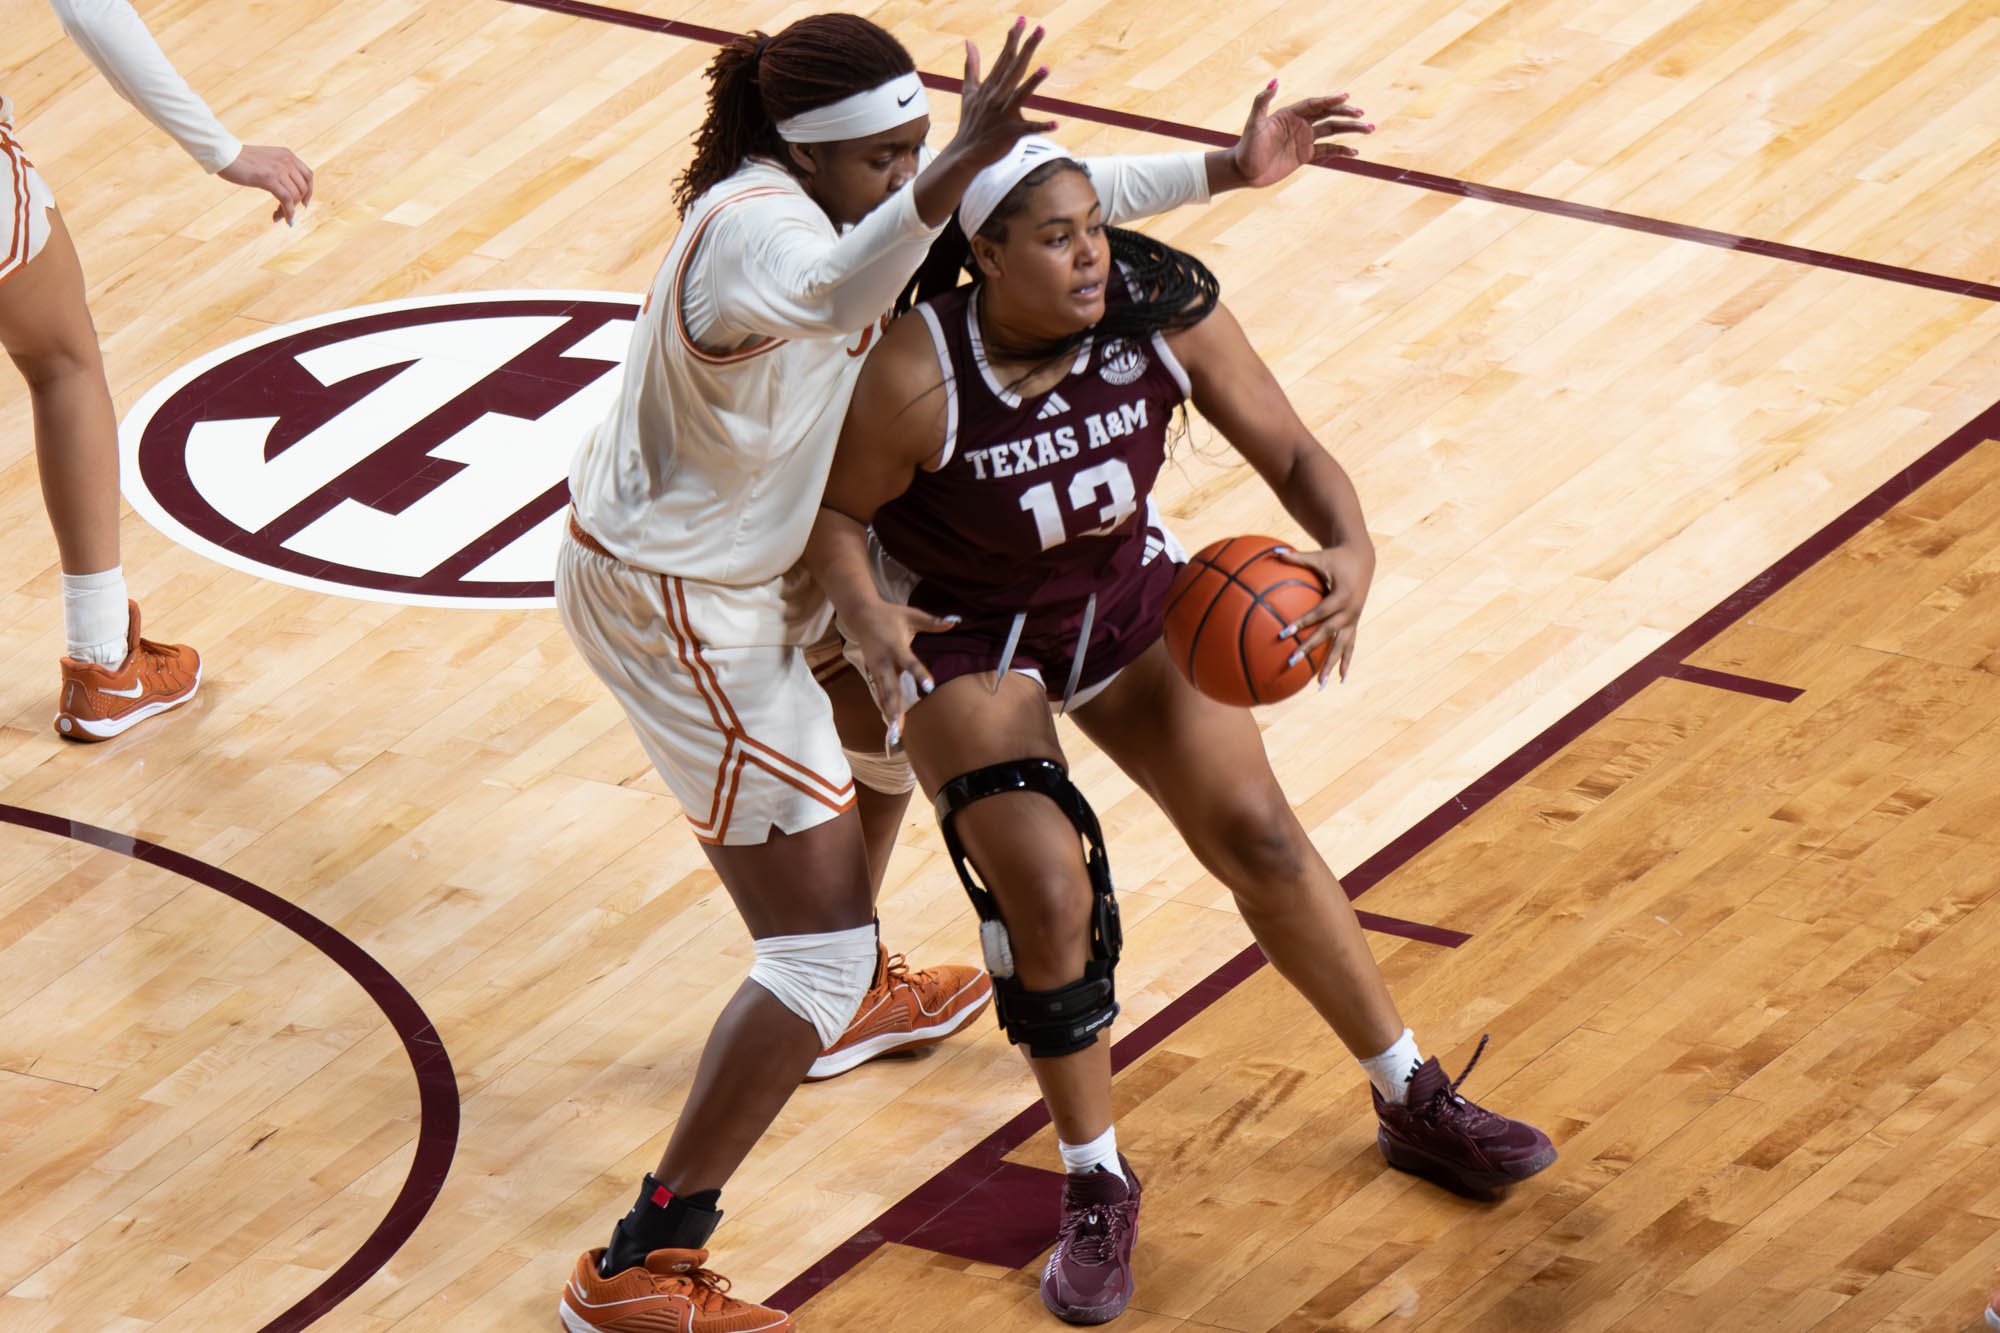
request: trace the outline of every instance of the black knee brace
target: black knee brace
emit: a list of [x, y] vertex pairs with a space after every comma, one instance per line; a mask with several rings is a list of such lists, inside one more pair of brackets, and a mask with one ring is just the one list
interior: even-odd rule
[[[1027, 1045], [1030, 1056], [1045, 1058], [1066, 1055], [1088, 1048], [1117, 1015], [1113, 974], [1123, 941], [1101, 830], [1092, 810], [1060, 766], [1043, 758], [998, 763], [957, 777], [941, 786], [935, 802], [936, 814], [952, 861], [981, 921], [981, 935], [988, 968], [994, 979], [996, 1015], [1013, 1043]], [[1086, 866], [1093, 892], [1091, 935], [1092, 958], [1080, 980], [1049, 990], [1029, 990], [1016, 979], [1010, 941], [994, 897], [976, 879], [954, 825], [955, 812], [984, 797], [1016, 791], [1034, 792], [1050, 798], [1075, 826], [1084, 842]]]

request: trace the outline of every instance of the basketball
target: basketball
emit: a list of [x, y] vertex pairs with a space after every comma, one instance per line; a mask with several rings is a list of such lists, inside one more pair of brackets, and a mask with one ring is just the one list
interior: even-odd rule
[[1326, 591], [1314, 572], [1275, 555], [1286, 544], [1264, 536], [1241, 536], [1215, 542], [1192, 555], [1177, 575], [1169, 591], [1165, 615], [1165, 639], [1176, 665], [1197, 689], [1218, 701], [1239, 706], [1274, 703], [1300, 691], [1324, 668], [1331, 646], [1318, 647], [1295, 665], [1286, 666], [1298, 646], [1295, 640], [1279, 637], [1279, 631], [1322, 601]]

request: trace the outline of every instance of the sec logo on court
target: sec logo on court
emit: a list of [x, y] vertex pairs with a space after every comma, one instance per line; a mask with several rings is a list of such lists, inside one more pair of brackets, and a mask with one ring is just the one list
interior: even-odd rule
[[430, 606], [550, 606], [553, 572], [567, 504], [567, 466], [580, 439], [609, 410], [638, 308], [637, 297], [602, 292], [490, 292], [404, 300], [346, 310], [259, 332], [179, 369], [145, 395], [121, 424], [124, 490], [136, 510], [169, 538], [229, 566], [298, 587], [362, 598]]

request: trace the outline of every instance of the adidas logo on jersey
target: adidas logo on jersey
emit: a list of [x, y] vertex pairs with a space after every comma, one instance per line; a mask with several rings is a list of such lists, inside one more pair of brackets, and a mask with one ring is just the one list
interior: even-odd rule
[[1050, 392], [1044, 405], [1037, 413], [1036, 420], [1047, 420], [1067, 413], [1071, 410], [1069, 405], [1058, 393]]

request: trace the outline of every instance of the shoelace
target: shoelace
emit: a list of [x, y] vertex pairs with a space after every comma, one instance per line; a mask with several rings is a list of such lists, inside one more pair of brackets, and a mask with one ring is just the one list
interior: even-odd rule
[[885, 967], [885, 981], [888, 986], [893, 986], [899, 983], [907, 984], [918, 989], [931, 978], [928, 969], [911, 972], [907, 965], [905, 956], [899, 953], [888, 957]]
[[1067, 1243], [1071, 1253], [1085, 1263], [1098, 1264], [1109, 1258], [1113, 1249], [1111, 1220], [1104, 1207], [1094, 1206], [1079, 1214], [1073, 1214], [1065, 1220], [1060, 1233], [1063, 1241]]
[[1461, 1073], [1446, 1086], [1433, 1095], [1433, 1101], [1442, 1103], [1438, 1108], [1440, 1115], [1450, 1114], [1461, 1120], [1480, 1126], [1503, 1124], [1505, 1119], [1469, 1101], [1459, 1094], [1458, 1089], [1475, 1067], [1490, 1038], [1490, 1034], [1483, 1034], [1473, 1055]]
[[1472, 1072], [1490, 1039], [1490, 1034], [1482, 1034], [1482, 1037], [1473, 1055], [1460, 1075], [1449, 1084], [1448, 1091], [1456, 1098], [1458, 1088]]
[[694, 1288], [689, 1298], [696, 1307], [705, 1311], [718, 1311], [727, 1304], [730, 1282], [728, 1278], [704, 1267], [697, 1266], [677, 1271], [672, 1275], [675, 1280], [686, 1280]]
[[1085, 1263], [1100, 1264], [1112, 1257], [1115, 1247], [1116, 1220], [1129, 1216], [1130, 1206], [1129, 1200], [1125, 1203], [1094, 1204], [1075, 1212], [1066, 1209], [1059, 1231], [1060, 1242], [1068, 1247], [1071, 1253]]

